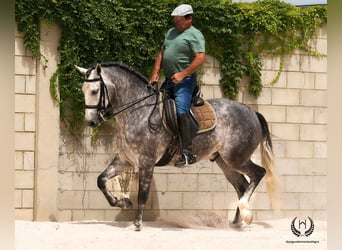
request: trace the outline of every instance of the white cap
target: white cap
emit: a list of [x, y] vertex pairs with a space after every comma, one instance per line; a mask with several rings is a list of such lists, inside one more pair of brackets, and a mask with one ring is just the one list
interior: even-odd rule
[[178, 6], [172, 11], [171, 16], [184, 16], [189, 14], [193, 14], [193, 10], [191, 5], [187, 4], [182, 4]]

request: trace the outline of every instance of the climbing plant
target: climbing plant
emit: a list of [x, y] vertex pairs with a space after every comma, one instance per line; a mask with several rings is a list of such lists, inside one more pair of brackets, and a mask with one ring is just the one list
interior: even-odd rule
[[[151, 71], [156, 56], [160, 48], [165, 32], [173, 26], [170, 14], [173, 8], [180, 3], [175, 0], [101, 0], [20, 0], [15, 3], [15, 14], [18, 30], [24, 34], [24, 45], [31, 50], [34, 57], [41, 58], [39, 50], [39, 26], [41, 20], [49, 21], [58, 24], [61, 30], [61, 36], [59, 49], [60, 59], [57, 70], [51, 80], [51, 95], [59, 102], [61, 113], [61, 118], [72, 132], [81, 131], [83, 124], [84, 103], [80, 85], [82, 81], [81, 77], [74, 68], [75, 64], [85, 67], [96, 62], [120, 61], [138, 70], [148, 77]], [[327, 22], [327, 6], [316, 6], [304, 8], [296, 7], [278, 0], [262, 0], [251, 3], [233, 3], [228, 0], [188, 0], [195, 10], [194, 25], [202, 31], [206, 39], [207, 52], [219, 60], [222, 77], [220, 82], [224, 95], [228, 98], [235, 99], [238, 94], [238, 84], [241, 78], [245, 75], [249, 76], [249, 90], [256, 98], [262, 89], [261, 76], [262, 62], [261, 56], [278, 56], [282, 59], [284, 55], [293, 53], [297, 49], [314, 56], [321, 56], [310, 47], [309, 41], [315, 34], [319, 26]], [[278, 76], [282, 69], [282, 60], [279, 69]]]

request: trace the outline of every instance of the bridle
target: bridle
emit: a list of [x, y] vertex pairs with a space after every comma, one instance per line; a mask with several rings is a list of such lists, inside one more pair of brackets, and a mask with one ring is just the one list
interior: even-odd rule
[[[100, 117], [105, 121], [113, 117], [113, 109], [110, 100], [107, 87], [103, 80], [102, 76], [100, 74], [98, 78], [90, 79], [86, 79], [83, 81], [88, 82], [95, 82], [100, 81], [100, 96], [99, 101], [97, 105], [85, 105], [85, 108], [88, 109], [97, 109], [97, 112]], [[107, 96], [108, 103], [107, 107], [106, 105], [106, 98]]]
[[[150, 131], [154, 133], [158, 133], [161, 127], [161, 123], [153, 123], [151, 118], [156, 109], [159, 99], [159, 92], [162, 91], [157, 89], [151, 84], [147, 84], [147, 88], [154, 90], [152, 93], [145, 96], [136, 100], [122, 105], [115, 108], [116, 109], [122, 108], [114, 113], [113, 108], [111, 104], [107, 87], [100, 73], [99, 78], [89, 79], [85, 79], [84, 82], [95, 82], [100, 81], [100, 96], [99, 101], [97, 105], [85, 105], [85, 109], [96, 109], [99, 116], [103, 121], [109, 120], [120, 113], [132, 107], [146, 99], [152, 96], [156, 97], [155, 101], [154, 106], [149, 116], [148, 123]], [[106, 107], [106, 97], [108, 101], [108, 105]]]

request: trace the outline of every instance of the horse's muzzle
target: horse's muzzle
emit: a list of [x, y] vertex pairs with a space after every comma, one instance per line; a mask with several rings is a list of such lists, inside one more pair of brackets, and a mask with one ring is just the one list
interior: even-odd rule
[[99, 126], [100, 122], [95, 122], [97, 121], [89, 120], [91, 121], [86, 121], [86, 125], [90, 127], [94, 128], [98, 126]]
[[103, 121], [103, 119], [98, 115], [94, 116], [91, 116], [93, 117], [87, 119], [86, 117], [85, 121], [86, 119], [86, 125], [90, 127], [95, 128], [99, 126]]
[[85, 114], [85, 122], [87, 126], [94, 128], [98, 127], [103, 121], [103, 120], [99, 114], [99, 112], [95, 109], [86, 109]]

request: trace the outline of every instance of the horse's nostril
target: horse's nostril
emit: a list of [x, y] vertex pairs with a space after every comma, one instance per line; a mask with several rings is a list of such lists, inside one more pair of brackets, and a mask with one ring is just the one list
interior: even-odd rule
[[94, 121], [88, 121], [86, 122], [87, 126], [94, 127], [98, 126], [97, 125]]

